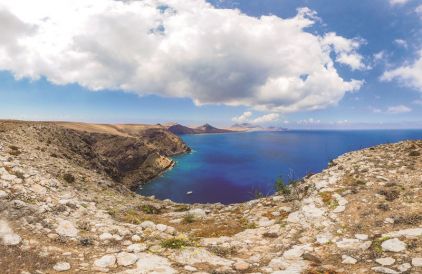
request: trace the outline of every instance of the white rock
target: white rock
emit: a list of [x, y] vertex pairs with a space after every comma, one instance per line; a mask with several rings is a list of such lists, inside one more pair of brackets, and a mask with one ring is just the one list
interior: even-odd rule
[[332, 234], [327, 232], [328, 233], [323, 233], [316, 236], [316, 241], [320, 244], [325, 244], [330, 242], [333, 237]]
[[101, 258], [94, 261], [94, 266], [98, 267], [105, 268], [113, 266], [116, 262], [116, 257], [113, 255], [106, 255], [102, 257]]
[[149, 221], [145, 221], [140, 224], [140, 225], [143, 229], [150, 228], [154, 229], [155, 228], [155, 224], [153, 222]]
[[147, 248], [148, 247], [144, 244], [137, 243], [139, 244], [133, 244], [128, 246], [127, 249], [128, 252], [138, 253], [146, 250]]
[[384, 223], [389, 224], [393, 224], [394, 223], [394, 219], [390, 218], [386, 218], [384, 221]]
[[412, 265], [416, 267], [422, 267], [422, 257], [417, 257], [419, 258], [413, 258], [412, 261]]
[[0, 199], [3, 199], [8, 197], [8, 195], [5, 191], [1, 190], [0, 191]]
[[104, 240], [103, 241], [112, 239], [113, 237], [113, 235], [107, 232], [103, 233], [99, 236], [100, 240]]
[[406, 244], [398, 239], [397, 238], [393, 238], [385, 241], [381, 244], [381, 246], [384, 251], [399, 252], [406, 250]]
[[45, 195], [47, 192], [46, 188], [41, 186], [37, 184], [35, 184], [30, 187], [30, 189], [31, 191], [39, 195]]
[[258, 222], [258, 226], [261, 227], [268, 227], [274, 224], [275, 222], [275, 220], [269, 220], [269, 219], [265, 217], [266, 218], [261, 218]]
[[156, 227], [156, 229], [162, 232], [164, 232], [167, 228], [167, 226], [163, 224], [157, 224]]
[[354, 258], [346, 255], [342, 255], [342, 263], [345, 264], [356, 264], [357, 262], [358, 261]]
[[400, 265], [396, 268], [400, 271], [403, 272], [405, 272], [411, 268], [413, 267], [408, 263], [405, 263]]
[[343, 239], [340, 241], [336, 242], [337, 247], [344, 250], [367, 250], [370, 246], [372, 242], [371, 241], [367, 241], [363, 242], [357, 239]]
[[291, 260], [299, 259], [305, 252], [306, 251], [310, 251], [311, 249], [309, 244], [305, 244], [307, 245], [296, 245], [294, 246], [290, 249], [284, 252], [282, 256], [284, 259]]
[[185, 248], [174, 254], [172, 259], [177, 262], [183, 264], [194, 265], [200, 263], [207, 263], [211, 265], [226, 266], [231, 266], [233, 263], [233, 261], [223, 258], [217, 256], [211, 253], [203, 248]]
[[422, 236], [422, 228], [410, 228], [412, 229], [408, 229], [396, 231], [385, 234], [382, 235], [385, 237], [391, 237], [396, 238], [404, 236], [404, 237], [409, 238], [414, 238]]
[[360, 239], [358, 240], [366, 241], [368, 239], [368, 235], [364, 234], [355, 234], [355, 238]]
[[206, 217], [206, 213], [205, 210], [198, 208], [194, 209], [192, 209], [188, 211], [188, 214], [190, 214], [194, 216], [196, 218], [202, 218]]
[[188, 271], [193, 272], [197, 271], [197, 268], [196, 268], [192, 266], [187, 265], [187, 266], [184, 267], [184, 269]]
[[20, 243], [22, 240], [20, 236], [14, 233], [10, 233], [12, 234], [7, 234], [3, 235], [3, 243], [4, 245], [13, 246], [20, 244]]
[[395, 263], [395, 259], [391, 257], [388, 257], [384, 258], [379, 258], [375, 260], [378, 264], [385, 266], [389, 266], [394, 264]]
[[332, 211], [335, 213], [339, 213], [344, 212], [346, 208], [344, 207], [346, 206], [340, 206], [342, 205], [338, 206]]
[[69, 263], [65, 262], [59, 262], [57, 263], [53, 266], [53, 268], [54, 270], [60, 272], [61, 272], [65, 271], [70, 270], [71, 267]]
[[79, 231], [73, 224], [72, 222], [66, 220], [60, 219], [59, 218], [57, 227], [55, 232], [62, 236], [69, 237], [75, 237], [78, 235]]
[[139, 242], [141, 239], [141, 237], [137, 235], [133, 235], [131, 238], [132, 241], [135, 242]]
[[165, 258], [156, 255], [144, 253], [139, 253], [139, 258], [136, 264], [136, 268], [120, 272], [120, 274], [151, 274], [155, 273], [164, 274], [177, 274], [176, 270], [172, 268], [170, 262]]
[[374, 271], [379, 273], [392, 274], [396, 274], [400, 273], [396, 271], [385, 267], [372, 267], [374, 268], [370, 268]]
[[134, 254], [125, 252], [120, 252], [122, 253], [117, 254], [117, 261], [118, 265], [123, 266], [127, 266], [135, 264], [138, 259], [138, 256]]

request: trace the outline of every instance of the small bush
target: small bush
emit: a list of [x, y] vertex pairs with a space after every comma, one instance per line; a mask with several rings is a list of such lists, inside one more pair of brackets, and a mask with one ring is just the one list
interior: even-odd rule
[[71, 174], [68, 173], [64, 174], [63, 178], [66, 182], [70, 184], [70, 183], [74, 183], [75, 181], [75, 177]]
[[409, 153], [409, 156], [416, 157], [416, 156], [420, 156], [420, 152], [416, 151], [413, 151]]
[[152, 205], [146, 204], [142, 204], [144, 205], [139, 206], [139, 209], [143, 212], [147, 214], [160, 214], [161, 210], [158, 208]]
[[334, 208], [338, 206], [338, 204], [337, 200], [333, 197], [333, 193], [331, 192], [320, 192], [319, 195], [320, 196], [322, 200], [325, 205], [331, 208]]
[[10, 149], [15, 151], [20, 149], [16, 146], [12, 145], [8, 147], [10, 148]]
[[175, 209], [173, 209], [177, 212], [184, 212], [189, 210], [190, 208], [189, 206], [185, 205], [176, 205]]
[[129, 209], [129, 210], [123, 212], [118, 218], [124, 222], [134, 224], [141, 224], [143, 221], [138, 211], [137, 211], [133, 209]]
[[285, 184], [282, 178], [278, 178], [275, 183], [275, 188], [276, 192], [285, 195], [290, 195], [291, 193], [291, 191], [289, 187]]
[[385, 196], [385, 199], [390, 202], [395, 200], [396, 199], [400, 196], [399, 192], [396, 190], [382, 190], [378, 192], [380, 193], [378, 194]]
[[186, 214], [183, 218], [182, 223], [185, 224], [190, 224], [195, 222], [195, 216], [192, 214], [188, 214], [190, 213]]
[[178, 238], [172, 238], [164, 240], [161, 242], [161, 246], [164, 248], [176, 249], [180, 249], [184, 247], [191, 246], [192, 246], [192, 243], [189, 241], [184, 239]]

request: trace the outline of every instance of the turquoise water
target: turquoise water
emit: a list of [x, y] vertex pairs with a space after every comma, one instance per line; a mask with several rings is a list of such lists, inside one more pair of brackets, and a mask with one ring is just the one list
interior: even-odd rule
[[[422, 130], [370, 130], [365, 131], [295, 131], [197, 135], [186, 135], [181, 137], [192, 148], [193, 152], [188, 154], [175, 157], [176, 166], [162, 176], [145, 185], [137, 192], [143, 195], [153, 195], [161, 199], [170, 199], [177, 202], [192, 203], [211, 203], [220, 202], [226, 204], [245, 201], [255, 198], [255, 191], [271, 195], [274, 191], [274, 181], [281, 176], [286, 182], [291, 178], [300, 178], [309, 173], [317, 173], [324, 169], [330, 161], [343, 153], [380, 144], [410, 139], [422, 139]], [[186, 194], [192, 190], [191, 196]]]

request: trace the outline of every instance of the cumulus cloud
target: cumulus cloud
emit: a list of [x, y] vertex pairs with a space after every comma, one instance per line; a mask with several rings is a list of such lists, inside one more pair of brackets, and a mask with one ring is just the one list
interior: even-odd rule
[[260, 124], [260, 123], [264, 123], [273, 122], [278, 120], [280, 116], [278, 113], [273, 113], [267, 114], [254, 118], [252, 118], [253, 113], [249, 111], [247, 112], [245, 112], [239, 116], [231, 118], [233, 119], [231, 120], [237, 123], [247, 123], [245, 122]]
[[237, 123], [241, 123], [248, 122], [250, 117], [252, 116], [252, 112], [244, 112], [242, 115], [235, 117], [232, 118], [232, 121]]
[[326, 34], [322, 40], [323, 44], [331, 47], [337, 55], [336, 61], [340, 63], [348, 66], [354, 70], [362, 70], [366, 68], [366, 66], [363, 61], [363, 57], [357, 53], [357, 49], [365, 42], [360, 39], [347, 39], [343, 37], [337, 35], [331, 32]]
[[279, 114], [275, 113], [270, 113], [256, 118], [252, 120], [252, 123], [265, 123], [277, 121], [279, 117]]
[[396, 106], [392, 106], [387, 109], [387, 112], [395, 114], [400, 113], [404, 113], [411, 112], [412, 110], [412, 109], [404, 105], [398, 105]]
[[422, 50], [420, 50], [417, 55], [416, 61], [412, 64], [406, 64], [397, 68], [384, 72], [381, 78], [382, 81], [390, 81], [397, 80], [404, 85], [417, 89], [422, 92]]
[[50, 81], [56, 84], [76, 83], [91, 90], [113, 89], [127, 91], [142, 95], [152, 94], [171, 97], [190, 98], [197, 104], [223, 104], [235, 106], [244, 105], [261, 111], [284, 112], [321, 109], [336, 104], [345, 94], [359, 89], [364, 82], [357, 80], [345, 80], [336, 70], [335, 63], [347, 65], [352, 69], [364, 69], [363, 57], [356, 52], [363, 41], [356, 39], [348, 39], [331, 32], [321, 36], [306, 30], [319, 21], [315, 13], [307, 8], [301, 8], [294, 17], [285, 19], [274, 16], [251, 17], [235, 9], [218, 9], [203, 0], [147, 0], [143, 1], [85, 0], [40, 0], [36, 1], [18, 0], [0, 0], [0, 69], [10, 71], [17, 77], [28, 77], [35, 79], [44, 76]]

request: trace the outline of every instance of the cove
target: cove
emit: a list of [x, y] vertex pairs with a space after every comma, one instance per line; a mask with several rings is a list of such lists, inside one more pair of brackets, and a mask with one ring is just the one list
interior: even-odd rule
[[[175, 202], [188, 203], [219, 203], [228, 204], [247, 201], [255, 198], [255, 192], [261, 192], [266, 195], [274, 193], [274, 182], [278, 177], [282, 177], [286, 183], [290, 179], [298, 179], [310, 173], [317, 173], [326, 168], [329, 162], [344, 153], [380, 144], [409, 140], [422, 139], [422, 130], [347, 130], [342, 131], [326, 130], [293, 130], [280, 132], [264, 132], [188, 135], [181, 136], [187, 145], [192, 148], [192, 153], [175, 157], [176, 164], [174, 168], [143, 186], [136, 192], [146, 196], [154, 195], [159, 199], [170, 199]], [[186, 192], [193, 192], [189, 196]]]

